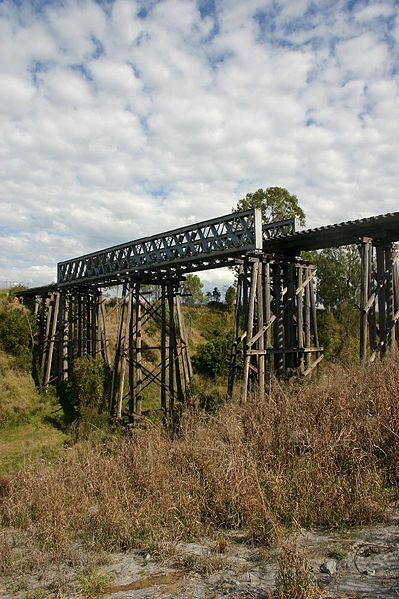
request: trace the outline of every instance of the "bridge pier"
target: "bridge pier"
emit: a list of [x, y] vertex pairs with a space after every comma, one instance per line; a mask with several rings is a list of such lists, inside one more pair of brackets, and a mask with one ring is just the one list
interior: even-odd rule
[[[110, 415], [120, 419], [123, 414], [128, 414], [131, 421], [142, 415], [145, 392], [153, 383], [158, 390], [157, 405], [161, 410], [164, 418], [173, 414], [177, 402], [182, 402], [189, 398], [191, 379], [193, 374], [185, 328], [181, 308], [178, 281], [165, 281], [158, 288], [159, 292], [154, 300], [149, 299], [145, 283], [139, 280], [132, 280], [124, 284], [112, 376]], [[143, 342], [143, 328], [150, 321], [158, 329], [154, 337], [160, 339], [152, 347]]]
[[306, 376], [310, 374], [323, 358], [323, 349], [319, 346], [314, 285], [315, 268], [307, 263], [292, 256], [274, 256], [259, 252], [246, 257], [240, 267], [238, 278], [236, 306], [228, 382], [228, 397], [232, 397], [238, 369], [242, 370], [241, 399], [245, 403], [249, 392], [255, 392], [261, 401], [273, 374], [280, 378], [287, 378], [295, 374]]
[[[158, 288], [156, 300], [149, 300], [146, 281], [128, 280], [123, 284], [122, 295], [117, 323], [117, 335], [115, 347], [112, 353], [107, 332], [107, 316], [104, 297], [98, 288], [59, 289], [35, 296], [35, 314], [39, 324], [40, 370], [38, 381], [42, 386], [61, 383], [71, 378], [75, 358], [101, 356], [111, 371], [110, 416], [118, 418], [127, 415], [131, 421], [142, 415], [144, 392], [154, 382], [159, 390], [159, 406], [165, 418], [173, 413], [176, 403], [185, 401], [190, 395], [190, 386], [193, 373], [184, 321], [182, 313], [178, 280], [164, 281]], [[158, 341], [151, 347], [143, 342], [143, 327], [151, 320], [156, 329]]]
[[389, 351], [394, 351], [397, 347], [399, 339], [399, 251], [395, 247], [393, 243], [364, 236], [360, 241], [361, 267], [360, 332], [360, 361], [373, 361], [379, 356], [383, 356]]

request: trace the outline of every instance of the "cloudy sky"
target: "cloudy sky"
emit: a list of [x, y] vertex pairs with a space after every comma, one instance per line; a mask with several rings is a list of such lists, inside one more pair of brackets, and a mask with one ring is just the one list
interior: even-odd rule
[[296, 194], [311, 226], [399, 210], [399, 108], [398, 93], [399, 3], [394, 0], [126, 0], [0, 1], [0, 282], [21, 281], [34, 286], [55, 280], [55, 262], [113, 244], [227, 213], [246, 193], [262, 187], [281, 186]]

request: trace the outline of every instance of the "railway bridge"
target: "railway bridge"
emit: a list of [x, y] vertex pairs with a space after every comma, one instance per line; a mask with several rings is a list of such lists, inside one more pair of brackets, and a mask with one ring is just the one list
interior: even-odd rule
[[[358, 244], [361, 258], [360, 360], [373, 360], [396, 348], [399, 340], [399, 298], [398, 253], [394, 242], [399, 240], [399, 212], [311, 229], [299, 230], [295, 219], [269, 223], [263, 222], [260, 208], [238, 212], [108, 248], [58, 263], [56, 284], [27, 290], [19, 294], [23, 300], [33, 302], [40, 329], [41, 382], [44, 386], [69, 380], [76, 357], [101, 356], [111, 371], [110, 413], [117, 418], [127, 414], [130, 419], [141, 415], [143, 398], [148, 385], [158, 388], [159, 407], [165, 414], [172, 413], [176, 403], [189, 398], [192, 372], [187, 334], [181, 306], [181, 284], [188, 273], [235, 265], [238, 271], [237, 290], [228, 382], [228, 396], [232, 396], [235, 386], [239, 385], [241, 398], [245, 401], [250, 389], [262, 399], [271, 376], [309, 375], [323, 359], [323, 349], [319, 344], [315, 290], [316, 268], [301, 257], [303, 251]], [[122, 289], [115, 346], [111, 348], [107, 327], [108, 312], [105, 308], [104, 290], [119, 285]], [[155, 348], [143, 343], [143, 328], [151, 318], [159, 327], [159, 337]], [[156, 299], [148, 297], [148, 284], [157, 286]], [[146, 360], [146, 352], [156, 349], [157, 362]]]

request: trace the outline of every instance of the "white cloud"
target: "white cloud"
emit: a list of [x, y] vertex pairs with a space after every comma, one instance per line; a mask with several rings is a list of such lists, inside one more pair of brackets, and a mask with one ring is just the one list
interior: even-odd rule
[[[216, 12], [201, 16], [196, 0], [164, 0], [146, 4], [147, 16], [137, 14], [142, 5], [131, 0], [118, 0], [105, 8], [92, 0], [52, 3], [36, 14], [29, 3], [3, 2], [0, 6], [0, 183], [0, 230], [1, 238], [0, 279], [45, 283], [55, 278], [55, 262], [98, 248], [229, 212], [242, 195], [261, 186], [282, 185], [299, 196], [311, 226], [397, 209], [399, 116], [397, 61], [397, 26], [393, 22], [394, 11], [389, 3], [371, 3], [349, 11], [344, 3], [314, 2], [216, 0]], [[215, 281], [222, 286], [227, 274], [204, 274], [208, 287]]]

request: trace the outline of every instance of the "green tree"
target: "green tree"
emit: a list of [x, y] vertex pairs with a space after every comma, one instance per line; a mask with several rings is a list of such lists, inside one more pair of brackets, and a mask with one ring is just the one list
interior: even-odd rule
[[296, 195], [290, 194], [285, 188], [277, 187], [270, 187], [265, 190], [261, 188], [252, 193], [248, 193], [243, 199], [239, 200], [236, 207], [233, 211], [243, 211], [255, 208], [261, 208], [264, 222], [274, 222], [296, 217], [299, 219], [301, 225], [305, 225], [305, 213], [299, 205], [299, 201]]
[[232, 310], [236, 297], [236, 290], [234, 286], [229, 286], [225, 294], [225, 302], [228, 310]]
[[316, 252], [307, 253], [305, 257], [317, 266], [317, 301], [320, 306], [324, 307], [324, 313], [319, 314], [319, 326], [321, 343], [325, 347], [326, 353], [332, 356], [338, 356], [340, 360], [350, 362], [357, 359], [359, 350], [358, 333], [359, 329], [360, 273], [361, 268], [359, 252], [355, 245], [329, 248]]
[[228, 365], [231, 343], [228, 337], [217, 337], [199, 346], [193, 360], [193, 365], [195, 372], [214, 379], [219, 376], [225, 375], [228, 369]]
[[212, 301], [216, 303], [220, 303], [221, 298], [221, 294], [218, 288], [216, 287], [215, 287], [212, 292]]
[[106, 399], [107, 387], [107, 374], [104, 362], [101, 358], [96, 357], [87, 356], [75, 359], [72, 376], [70, 380], [61, 384], [58, 389], [60, 401], [67, 421], [72, 421], [76, 419], [80, 421], [89, 422], [98, 425], [104, 424], [107, 420], [107, 415], [106, 411], [107, 405]]
[[361, 267], [359, 253], [356, 246], [352, 245], [335, 248], [329, 248], [308, 254], [309, 260], [316, 265], [318, 282], [317, 287], [317, 294], [318, 302], [329, 310], [337, 309], [340, 305], [345, 304], [354, 306], [359, 305], [360, 297], [360, 273]]
[[183, 298], [185, 304], [192, 306], [196, 304], [200, 304], [204, 302], [203, 285], [201, 280], [198, 275], [192, 274], [188, 274], [182, 284], [182, 288], [183, 294], [187, 294], [187, 296]]

